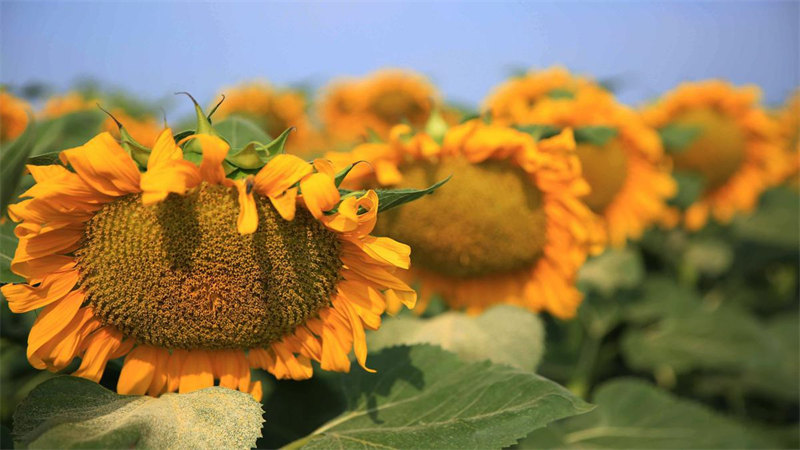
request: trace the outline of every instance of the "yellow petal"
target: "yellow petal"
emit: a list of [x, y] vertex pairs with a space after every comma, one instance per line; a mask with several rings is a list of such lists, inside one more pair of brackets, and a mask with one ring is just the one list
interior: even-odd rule
[[300, 186], [302, 196], [307, 208], [315, 218], [319, 219], [323, 216], [323, 211], [327, 211], [331, 209], [339, 202], [340, 198], [339, 192], [330, 176], [320, 173], [315, 173], [308, 176], [301, 181]]
[[202, 350], [189, 351], [181, 367], [178, 393], [186, 393], [212, 386], [214, 385], [214, 380], [211, 361], [207, 352]]
[[81, 305], [85, 298], [85, 294], [81, 291], [72, 291], [60, 301], [51, 304], [46, 307], [40, 312], [33, 325], [28, 336], [28, 342], [27, 353], [29, 358], [33, 354], [67, 327], [76, 315]]
[[291, 188], [286, 190], [283, 195], [276, 197], [269, 197], [272, 204], [281, 216], [283, 218], [288, 221], [293, 220], [296, 212], [296, 208], [297, 188]]
[[158, 135], [158, 136], [148, 159], [147, 166], [148, 171], [161, 166], [168, 165], [170, 162], [183, 159], [183, 153], [174, 141], [171, 129], [167, 128]]
[[307, 175], [312, 172], [312, 166], [305, 161], [294, 155], [281, 154], [276, 156], [255, 175], [255, 188], [258, 192], [271, 197], [280, 195]]
[[78, 271], [72, 270], [67, 272], [55, 273], [44, 278], [40, 285], [36, 286], [32, 286], [25, 284], [8, 284], [1, 287], [2, 293], [7, 298], [9, 309], [15, 313], [21, 313], [33, 310], [50, 304], [65, 297], [73, 288], [79, 279]]
[[100, 134], [82, 146], [61, 152], [62, 161], [70, 164], [84, 181], [98, 191], [106, 195], [119, 196], [131, 193], [139, 192], [139, 183], [140, 173], [135, 163], [131, 158], [109, 133], [105, 132]]
[[157, 351], [154, 347], [140, 345], [133, 349], [126, 357], [119, 378], [117, 388], [118, 393], [125, 395], [142, 395], [146, 393], [152, 382], [156, 369], [156, 363], [158, 362]]
[[238, 191], [239, 213], [237, 223], [238, 232], [243, 235], [247, 234], [251, 234], [255, 232], [258, 226], [258, 218], [256, 204], [253, 195], [253, 177], [249, 176], [246, 180], [237, 180], [235, 184]]
[[188, 137], [180, 142], [184, 142], [190, 139], [195, 139], [199, 141], [203, 156], [200, 167], [200, 173], [202, 180], [206, 181], [212, 184], [229, 184], [226, 177], [222, 164], [230, 148], [228, 144], [219, 137], [206, 134], [198, 134]]

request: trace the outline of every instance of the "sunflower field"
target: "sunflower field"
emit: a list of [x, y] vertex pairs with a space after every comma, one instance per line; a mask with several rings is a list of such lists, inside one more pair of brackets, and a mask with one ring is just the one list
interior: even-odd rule
[[179, 91], [174, 98], [193, 112], [176, 115], [130, 92], [101, 83], [80, 83], [67, 92], [8, 83], [0, 88], [0, 432], [3, 448], [481, 448], [800, 448], [800, 89], [775, 106], [763, 103], [759, 87], [715, 79], [686, 81], [637, 105], [620, 101], [614, 85], [560, 66], [519, 70], [470, 107], [450, 101], [427, 76], [409, 69], [388, 68], [330, 81], [316, 90], [272, 83], [262, 73], [219, 89], [211, 99]]

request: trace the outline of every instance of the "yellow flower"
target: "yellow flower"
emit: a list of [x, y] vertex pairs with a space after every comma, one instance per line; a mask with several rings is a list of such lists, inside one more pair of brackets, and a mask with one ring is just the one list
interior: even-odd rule
[[569, 98], [582, 91], [593, 91], [597, 94], [605, 93], [595, 82], [589, 79], [572, 75], [566, 68], [556, 66], [540, 71], [532, 70], [520, 76], [512, 78], [495, 88], [491, 94], [484, 100], [484, 109], [491, 114], [494, 120], [507, 124], [518, 123], [525, 123], [530, 112], [540, 100], [548, 98]]
[[339, 166], [363, 159], [371, 164], [358, 164], [348, 177], [350, 185], [424, 187], [452, 175], [452, 179], [435, 193], [399, 210], [385, 213], [377, 233], [407, 241], [414, 250], [413, 277], [421, 281], [421, 305], [423, 309], [433, 293], [439, 293], [453, 307], [476, 313], [497, 303], [511, 303], [537, 311], [545, 310], [560, 318], [573, 317], [582, 298], [575, 286], [576, 273], [599, 236], [596, 217], [578, 198], [588, 192], [588, 186], [581, 176], [572, 132], [568, 129], [555, 137], [537, 142], [531, 135], [499, 125], [487, 125], [474, 120], [447, 130], [441, 147], [426, 134], [411, 135], [411, 128], [404, 124], [393, 128], [388, 143], [365, 143], [348, 154], [328, 155]]
[[764, 190], [782, 180], [787, 162], [785, 155], [780, 148], [778, 130], [775, 124], [758, 104], [760, 93], [755, 86], [737, 88], [718, 79], [700, 82], [685, 83], [642, 112], [645, 123], [657, 129], [673, 126], [696, 130], [698, 134], [685, 148], [672, 155], [675, 171], [693, 173], [704, 177], [704, 189], [698, 200], [685, 211], [683, 219], [686, 227], [691, 230], [697, 230], [705, 225], [710, 215], [723, 224], [729, 222], [737, 212], [748, 212], [755, 208], [759, 197]]
[[[145, 116], [138, 118], [134, 118], [121, 108], [113, 108], [110, 112], [126, 129], [137, 142], [148, 147], [153, 146], [161, 130], [159, 123], [153, 116]], [[56, 96], [49, 99], [38, 115], [43, 118], [56, 118], [74, 112], [93, 110], [97, 110], [101, 100], [86, 98], [76, 91], [62, 96]], [[119, 129], [114, 119], [109, 117], [103, 123], [100, 131], [106, 131], [111, 133], [113, 137], [120, 139]]]
[[33, 367], [55, 371], [64, 369], [76, 357], [83, 359], [75, 375], [99, 381], [109, 360], [126, 356], [117, 388], [120, 393], [158, 395], [165, 392], [188, 392], [217, 384], [261, 396], [260, 382], [251, 381], [250, 367], [263, 368], [279, 378], [303, 379], [312, 376], [312, 360], [319, 361], [323, 370], [349, 371], [351, 348], [359, 364], [366, 369], [365, 328], [378, 329], [387, 300], [413, 307], [417, 295], [393, 273], [409, 266], [409, 247], [394, 240], [369, 236], [376, 222], [378, 198], [374, 191], [341, 201], [333, 181], [330, 164], [321, 160], [312, 165], [293, 155], [277, 155], [256, 174], [237, 180], [227, 179], [221, 163], [230, 149], [224, 140], [206, 133], [185, 138], [203, 151], [200, 166], [186, 160], [168, 128], [160, 133], [143, 173], [109, 133], [101, 133], [83, 146], [61, 152], [62, 165], [28, 166], [37, 184], [21, 196], [26, 199], [8, 208], [20, 241], [10, 268], [28, 282], [1, 287], [10, 308], [15, 314], [42, 308], [29, 334], [27, 356]]
[[277, 137], [287, 129], [291, 127], [295, 128], [292, 138], [287, 141], [287, 150], [293, 153], [306, 155], [319, 150], [323, 146], [319, 136], [306, 112], [308, 103], [304, 95], [300, 92], [289, 90], [277, 90], [265, 81], [247, 83], [234, 87], [224, 89], [221, 93], [226, 97], [214, 115], [217, 120], [233, 115], [240, 115], [255, 121], [273, 138]]
[[581, 162], [584, 176], [591, 188], [591, 192], [584, 200], [591, 209], [602, 218], [611, 244], [617, 246], [625, 245], [627, 239], [638, 239], [650, 225], [660, 221], [669, 210], [666, 201], [675, 195], [677, 187], [670, 174], [658, 134], [652, 129], [646, 126], [635, 112], [620, 104], [604, 93], [586, 90], [576, 94], [572, 99], [542, 99], [527, 114], [525, 123], [569, 127], [579, 130], [589, 127], [603, 127], [614, 133], [603, 145], [582, 141], [577, 143], [577, 154]]
[[420, 127], [426, 123], [434, 106], [438, 101], [438, 92], [423, 76], [411, 72], [396, 70], [383, 70], [374, 73], [363, 79], [339, 80], [327, 88], [320, 103], [319, 112], [327, 133], [334, 141], [351, 142], [366, 136], [370, 130], [385, 138], [393, 126], [406, 121], [413, 126]]
[[4, 91], [0, 91], [0, 142], [12, 141], [22, 134], [28, 124], [30, 107], [26, 102]]

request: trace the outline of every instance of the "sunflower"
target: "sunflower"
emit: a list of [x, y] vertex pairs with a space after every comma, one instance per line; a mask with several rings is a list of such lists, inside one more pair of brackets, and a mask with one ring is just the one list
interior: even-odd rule
[[587, 78], [573, 75], [565, 68], [556, 66], [543, 70], [531, 70], [521, 75], [510, 79], [497, 87], [493, 91], [484, 101], [484, 109], [491, 114], [494, 120], [507, 124], [516, 123], [523, 123], [532, 109], [540, 100], [550, 98], [571, 98], [578, 92], [587, 90], [599, 92], [605, 92], [598, 84]]
[[[643, 123], [637, 113], [622, 105], [606, 94], [596, 91], [585, 90], [568, 99], [543, 98], [526, 116], [523, 123], [574, 128], [578, 137], [577, 153], [582, 165], [583, 175], [592, 189], [584, 199], [587, 205], [603, 219], [609, 242], [616, 246], [623, 246], [629, 238], [638, 239], [647, 227], [659, 221], [668, 211], [667, 199], [675, 195], [677, 187], [669, 171], [658, 134]], [[583, 136], [590, 133], [599, 134], [593, 137]]]
[[[121, 108], [112, 108], [109, 113], [114, 116], [104, 120], [100, 131], [110, 132], [118, 140], [120, 136], [117, 121], [123, 124], [126, 129], [135, 140], [148, 147], [152, 147], [161, 131], [158, 121], [152, 116], [133, 117]], [[77, 92], [73, 92], [60, 96], [56, 96], [49, 99], [39, 114], [42, 118], [57, 118], [73, 112], [95, 110], [100, 100], [88, 98]]]
[[[288, 154], [275, 155], [261, 170], [237, 179], [227, 178], [222, 164], [230, 146], [217, 136], [199, 109], [197, 134], [186, 138], [182, 151], [168, 128], [160, 132], [143, 173], [111, 134], [103, 132], [82, 146], [65, 150], [59, 156], [64, 165], [28, 166], [36, 182], [9, 211], [20, 241], [10, 268], [28, 282], [1, 287], [12, 313], [41, 309], [28, 337], [27, 357], [33, 367], [55, 371], [63, 369], [77, 356], [83, 360], [74, 374], [98, 382], [109, 359], [125, 357], [117, 388], [120, 393], [158, 395], [165, 392], [188, 392], [215, 384], [261, 396], [260, 382], [251, 382], [250, 367], [263, 368], [279, 378], [303, 379], [312, 376], [311, 360], [319, 361], [323, 370], [349, 371], [349, 350], [366, 370], [365, 328], [377, 329], [386, 304], [413, 307], [417, 294], [392, 273], [409, 265], [409, 247], [392, 240], [368, 235], [376, 224], [378, 197], [374, 191], [340, 198], [330, 163], [321, 159], [310, 163]], [[184, 151], [203, 153], [199, 166], [184, 158]]]
[[0, 91], [0, 142], [7, 142], [15, 139], [22, 134], [28, 124], [30, 107], [26, 102], [4, 91]]
[[800, 184], [798, 177], [800, 173], [800, 90], [796, 90], [787, 100], [783, 108], [777, 112], [777, 117], [783, 150], [787, 154], [790, 161], [786, 168], [785, 176], [795, 185]]
[[318, 149], [322, 145], [307, 113], [308, 102], [303, 93], [291, 90], [277, 90], [268, 83], [263, 81], [247, 83], [222, 90], [225, 99], [219, 106], [215, 114], [216, 119], [221, 119], [231, 115], [240, 115], [255, 121], [272, 137], [277, 137], [285, 130], [292, 127], [296, 130], [291, 140], [287, 141], [287, 149], [298, 154], [310, 153]]
[[545, 310], [560, 318], [573, 317], [582, 298], [575, 286], [576, 273], [595, 243], [598, 235], [594, 214], [578, 199], [590, 189], [582, 177], [571, 130], [566, 129], [554, 137], [538, 141], [529, 134], [499, 125], [488, 125], [479, 120], [473, 120], [446, 130], [441, 147], [431, 136], [423, 133], [413, 134], [407, 124], [394, 127], [387, 142], [362, 144], [348, 154], [330, 155], [339, 166], [364, 159], [372, 164], [358, 164], [350, 174], [352, 184], [421, 188], [452, 174], [452, 179], [437, 192], [404, 208], [385, 213], [377, 233], [406, 241], [415, 249], [412, 276], [421, 282], [419, 310], [423, 309], [433, 293], [439, 293], [450, 306], [477, 313], [497, 303], [511, 303], [537, 311]]
[[435, 88], [422, 76], [412, 72], [391, 69], [376, 72], [363, 79], [339, 80], [326, 89], [320, 104], [319, 114], [328, 133], [334, 140], [349, 142], [365, 137], [371, 131], [385, 138], [393, 126], [405, 122], [417, 127], [424, 125], [437, 102], [438, 94]]
[[679, 130], [691, 132], [692, 140], [671, 154], [675, 173], [688, 173], [703, 177], [703, 189], [697, 200], [686, 209], [683, 220], [688, 230], [697, 230], [704, 226], [711, 214], [720, 223], [728, 223], [737, 212], [748, 212], [754, 208], [762, 192], [769, 187], [781, 181], [785, 173], [786, 158], [780, 147], [777, 126], [758, 104], [760, 93], [755, 86], [737, 88], [719, 79], [683, 84], [643, 111], [643, 118], [647, 124], [660, 131]]

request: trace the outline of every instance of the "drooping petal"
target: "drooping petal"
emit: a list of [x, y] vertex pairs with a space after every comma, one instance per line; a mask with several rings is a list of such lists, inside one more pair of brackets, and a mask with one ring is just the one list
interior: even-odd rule
[[285, 191], [284, 194], [277, 197], [269, 197], [270, 201], [282, 218], [288, 221], [293, 220], [296, 212], [296, 208], [297, 188], [293, 187]]
[[271, 197], [279, 196], [285, 191], [298, 182], [304, 177], [312, 172], [312, 166], [305, 161], [294, 155], [282, 154], [276, 156], [265, 165], [255, 176], [255, 191]]
[[239, 213], [237, 223], [238, 232], [241, 234], [251, 234], [255, 232], [258, 226], [258, 218], [256, 204], [253, 195], [253, 177], [249, 176], [246, 180], [236, 180], [235, 185], [238, 191]]
[[319, 219], [323, 216], [323, 212], [331, 209], [340, 201], [340, 194], [331, 177], [322, 173], [314, 173], [304, 178], [300, 184], [300, 188], [302, 196], [307, 208], [315, 218]]
[[146, 393], [151, 385], [155, 374], [158, 361], [158, 351], [156, 348], [144, 345], [140, 345], [133, 349], [126, 357], [120, 375], [117, 386], [118, 393], [125, 395], [142, 395]]
[[51, 274], [44, 278], [41, 284], [36, 286], [31, 286], [27, 284], [10, 284], [2, 286], [0, 289], [8, 301], [8, 305], [12, 312], [21, 313], [33, 310], [50, 304], [65, 297], [73, 288], [79, 279], [78, 271], [74, 270], [64, 272]]
[[181, 368], [179, 385], [178, 390], [179, 393], [186, 393], [212, 386], [214, 385], [213, 369], [211, 360], [208, 353], [203, 350], [194, 350], [188, 352]]
[[69, 163], [80, 177], [97, 191], [106, 195], [117, 196], [139, 192], [140, 173], [134, 161], [108, 132], [103, 132], [82, 146], [62, 151], [60, 157], [64, 163]]

